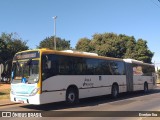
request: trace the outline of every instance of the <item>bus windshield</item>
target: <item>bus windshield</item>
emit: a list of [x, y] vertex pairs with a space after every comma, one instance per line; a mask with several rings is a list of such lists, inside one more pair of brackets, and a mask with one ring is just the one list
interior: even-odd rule
[[39, 78], [39, 62], [38, 60], [34, 60], [30, 59], [28, 60], [19, 62], [17, 61], [13, 63], [12, 74], [12, 83], [26, 83], [30, 84], [37, 83]]

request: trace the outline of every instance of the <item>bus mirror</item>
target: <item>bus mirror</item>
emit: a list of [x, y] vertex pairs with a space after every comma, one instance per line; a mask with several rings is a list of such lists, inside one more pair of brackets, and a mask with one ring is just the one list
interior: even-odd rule
[[16, 61], [17, 70], [19, 71], [20, 67], [20, 65], [18, 61]]
[[29, 59], [26, 64], [29, 65], [31, 64], [32, 60], [33, 59]]
[[0, 75], [3, 73], [4, 69], [4, 65], [2, 64], [0, 64]]

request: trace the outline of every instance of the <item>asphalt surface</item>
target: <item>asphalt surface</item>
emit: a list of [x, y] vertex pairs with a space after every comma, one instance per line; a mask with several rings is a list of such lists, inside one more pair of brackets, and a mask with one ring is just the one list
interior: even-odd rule
[[[160, 111], [160, 87], [158, 86], [157, 88], [153, 90], [146, 94], [142, 92], [138, 92], [130, 93], [120, 94], [119, 98], [115, 99], [113, 99], [109, 96], [104, 96], [85, 99], [80, 100], [80, 104], [73, 106], [69, 106], [65, 104], [65, 102], [54, 103], [42, 105], [36, 105], [16, 104], [12, 103], [9, 101], [0, 101], [0, 111], [10, 111], [15, 112], [13, 111], [24, 112], [40, 112], [45, 118], [46, 119], [53, 119], [53, 118], [61, 120], [62, 119], [69, 119], [67, 120], [74, 119], [78, 120], [80, 119], [84, 119], [88, 120], [92, 119], [92, 120], [96, 119], [100, 120], [106, 118], [110, 120], [116, 120], [114, 119], [121, 120], [160, 120], [160, 116], [158, 111]], [[150, 117], [144, 116], [134, 116], [134, 114], [137, 115], [142, 114], [146, 111], [149, 111], [149, 114], [152, 113], [156, 115], [157, 113], [155, 112], [158, 112], [159, 117], [154, 116]], [[37, 120], [37, 119], [44, 120], [43, 116], [42, 118], [31, 118]], [[120, 116], [121, 114], [125, 115], [121, 118]], [[51, 116], [55, 116], [57, 115], [59, 117], [49, 117]], [[12, 118], [13, 119], [19, 119], [17, 118]], [[2, 105], [4, 103], [7, 105]], [[118, 112], [122, 112], [123, 113], [118, 113]], [[11, 118], [7, 118], [7, 119], [11, 119]]]

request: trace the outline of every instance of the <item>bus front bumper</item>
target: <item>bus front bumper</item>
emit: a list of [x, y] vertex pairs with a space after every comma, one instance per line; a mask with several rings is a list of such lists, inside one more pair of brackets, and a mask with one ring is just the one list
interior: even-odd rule
[[33, 96], [28, 96], [16, 95], [10, 94], [10, 98], [12, 102], [22, 103], [27, 104], [32, 104], [39, 105], [40, 103], [40, 96], [41, 95], [37, 94]]

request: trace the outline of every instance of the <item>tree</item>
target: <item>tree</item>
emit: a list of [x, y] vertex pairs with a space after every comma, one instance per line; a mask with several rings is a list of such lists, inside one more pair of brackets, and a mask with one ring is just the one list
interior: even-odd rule
[[154, 53], [149, 50], [147, 45], [147, 41], [140, 39], [138, 39], [138, 40], [135, 47], [135, 51], [136, 55], [135, 58], [138, 60], [143, 61], [147, 63], [151, 63], [152, 58], [154, 54]]
[[86, 51], [87, 52], [92, 51], [92, 49], [90, 45], [90, 42], [91, 40], [87, 38], [81, 38], [78, 42], [76, 46], [76, 49], [82, 51]]
[[[52, 36], [53, 37], [48, 37], [41, 41], [38, 47], [37, 45], [37, 48], [45, 48], [54, 49], [54, 37]], [[65, 39], [57, 38], [56, 39], [56, 46], [57, 50], [63, 50], [70, 49], [70, 41], [66, 41]]]
[[24, 41], [20, 38], [16, 36], [19, 36], [15, 33], [6, 34], [8, 33], [2, 33], [0, 37], [0, 51], [1, 59], [4, 61], [6, 61], [10, 59], [13, 59], [14, 55], [18, 52], [20, 51], [27, 50], [29, 47], [25, 44], [27, 44], [27, 41]]
[[4, 61], [3, 60], [8, 58], [6, 58], [7, 54], [6, 55], [7, 51], [8, 53], [6, 44], [1, 38], [0, 40], [0, 61]]
[[146, 41], [142, 39], [138, 39], [138, 41], [137, 42], [133, 36], [127, 36], [123, 34], [120, 34], [118, 35], [114, 33], [110, 33], [98, 34], [97, 33], [93, 35], [91, 40], [87, 39], [88, 38], [83, 38], [79, 40], [76, 46], [76, 50], [78, 50], [90, 52], [94, 52], [102, 56], [105, 56], [119, 58], [130, 58], [140, 60], [144, 62], [151, 63], [152, 58], [154, 54], [154, 53], [149, 50]]
[[135, 39], [132, 35], [131, 37], [126, 36], [124, 39], [126, 40], [126, 47], [125, 45], [126, 49], [125, 53], [124, 58], [128, 58], [135, 59], [136, 54], [135, 51], [136, 40]]

